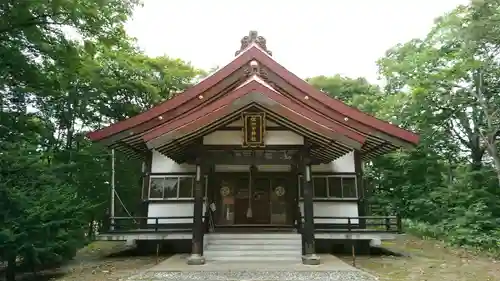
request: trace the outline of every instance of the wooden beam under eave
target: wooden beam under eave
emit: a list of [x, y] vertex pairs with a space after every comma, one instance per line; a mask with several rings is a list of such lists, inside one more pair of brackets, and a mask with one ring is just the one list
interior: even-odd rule
[[387, 142], [391, 143], [396, 146], [406, 149], [413, 149], [416, 147], [415, 144], [410, 143], [400, 139], [396, 137], [394, 137], [379, 131], [375, 131], [372, 135], [379, 138], [384, 140]]

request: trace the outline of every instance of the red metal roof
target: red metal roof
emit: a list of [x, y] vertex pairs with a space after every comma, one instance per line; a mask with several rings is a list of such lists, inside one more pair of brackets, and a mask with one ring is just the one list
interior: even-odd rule
[[[89, 138], [94, 141], [100, 140], [148, 121], [174, 109], [179, 108], [178, 114], [186, 113], [191, 108], [204, 102], [198, 99], [198, 95], [202, 94], [228, 76], [245, 65], [252, 60], [256, 60], [277, 74], [293, 86], [304, 93], [309, 95], [309, 97], [327, 106], [333, 111], [337, 112], [346, 116], [363, 124], [394, 136], [411, 143], [417, 144], [419, 139], [418, 135], [376, 118], [347, 105], [339, 100], [326, 95], [284, 68], [256, 47], [252, 46], [229, 64], [211, 76], [177, 96], [160, 104], [145, 112], [125, 120], [88, 134]], [[183, 106], [191, 101], [194, 102], [189, 106]]]
[[[364, 113], [337, 100], [316, 89], [306, 82], [287, 70], [275, 61], [257, 45], [251, 44], [230, 63], [209, 77], [182, 93], [138, 115], [88, 134], [89, 138], [93, 141], [104, 141], [109, 145], [117, 145], [134, 146], [141, 142], [144, 149], [144, 141], [176, 129], [179, 124], [196, 119], [201, 113], [208, 114], [213, 110], [220, 108], [234, 99], [239, 95], [244, 95], [249, 88], [264, 93], [272, 99], [284, 106], [298, 112], [303, 116], [330, 129], [354, 141], [364, 143], [367, 137], [373, 140], [380, 137], [390, 143], [394, 143], [398, 145], [402, 143], [417, 144], [419, 139], [418, 135]], [[266, 70], [267, 81], [272, 85], [264, 86], [260, 83], [254, 81], [242, 86], [248, 78], [247, 71], [251, 62]], [[368, 146], [373, 142], [367, 142], [365, 146], [367, 153], [376, 148]]]

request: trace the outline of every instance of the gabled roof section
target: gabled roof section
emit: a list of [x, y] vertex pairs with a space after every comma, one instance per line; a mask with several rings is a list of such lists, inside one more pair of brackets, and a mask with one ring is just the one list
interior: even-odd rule
[[254, 32], [250, 32], [249, 36], [242, 38], [241, 47], [233, 61], [199, 83], [173, 98], [162, 103], [143, 113], [88, 134], [89, 138], [93, 141], [99, 141], [112, 147], [120, 147], [138, 154], [142, 150], [147, 150], [144, 137], [149, 136], [174, 129], [171, 124], [179, 120], [186, 120], [205, 108], [213, 109], [225, 101], [227, 102], [234, 93], [250, 84], [259, 88], [259, 92], [289, 108], [308, 116], [309, 119], [341, 134], [350, 139], [365, 138], [363, 150], [367, 158], [396, 147], [417, 145], [419, 139], [418, 135], [364, 113], [337, 100], [316, 89], [306, 82], [287, 70], [273, 59], [270, 52], [267, 48], [265, 39]]
[[[360, 150], [366, 139], [364, 136], [339, 124], [336, 124], [308, 110], [304, 110], [275, 91], [263, 85], [262, 83], [252, 79], [250, 82], [228, 94], [216, 102], [210, 104], [200, 110], [184, 116], [154, 129], [143, 136], [143, 140], [148, 143], [157, 139], [168, 139], [169, 134], [179, 130], [183, 130], [187, 133], [198, 130], [209, 123], [202, 120], [213, 118], [222, 118], [254, 103], [266, 108], [277, 114], [282, 113], [283, 117], [296, 121], [299, 126], [328, 137], [329, 138], [340, 142], [347, 146]], [[191, 125], [192, 129], [185, 129]], [[168, 140], [174, 140], [173, 137]]]

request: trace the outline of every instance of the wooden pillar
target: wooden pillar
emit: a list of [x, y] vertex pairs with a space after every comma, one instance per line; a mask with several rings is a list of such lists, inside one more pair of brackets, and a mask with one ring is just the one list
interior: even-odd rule
[[203, 199], [204, 177], [202, 171], [202, 167], [200, 162], [198, 159], [196, 166], [196, 173], [194, 193], [194, 209], [192, 233], [192, 252], [190, 257], [188, 258], [187, 263], [189, 265], [201, 265], [205, 263], [205, 260], [203, 256], [203, 233], [204, 235], [203, 226]]
[[204, 227], [205, 233], [212, 232], [214, 227], [215, 221], [215, 214], [211, 211], [210, 206], [213, 202], [214, 204], [216, 199], [215, 190], [215, 176], [214, 178], [215, 172], [215, 165], [211, 164], [207, 169], [207, 182], [206, 180], [207, 185], [203, 188], [206, 192], [205, 196], [206, 196], [206, 207], [204, 215], [205, 215]]
[[318, 265], [320, 261], [319, 257], [315, 253], [314, 223], [313, 196], [312, 176], [311, 171], [310, 160], [308, 156], [304, 156], [302, 160], [302, 169], [303, 173], [302, 182], [304, 202], [304, 218], [303, 235], [305, 244], [304, 248], [304, 254], [302, 258], [303, 264], [310, 265]]
[[[366, 216], [366, 209], [367, 211], [366, 204], [367, 204], [364, 192], [364, 185], [362, 164], [361, 155], [360, 151], [354, 151], [354, 159], [356, 178], [356, 185], [358, 200], [358, 217], [362, 217]], [[364, 229], [366, 228], [366, 219], [362, 218], [364, 219], [359, 219], [359, 228]]]
[[147, 228], [147, 221], [146, 217], [148, 216], [149, 201], [149, 197], [150, 177], [152, 166], [152, 151], [148, 151], [145, 156], [142, 168], [142, 187], [141, 194], [140, 209], [139, 216], [145, 218], [139, 220], [140, 228]]

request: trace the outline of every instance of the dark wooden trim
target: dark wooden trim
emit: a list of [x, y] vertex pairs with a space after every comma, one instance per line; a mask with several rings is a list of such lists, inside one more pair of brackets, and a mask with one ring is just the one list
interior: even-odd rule
[[194, 191], [193, 224], [192, 254], [199, 255], [203, 255], [203, 240], [204, 236], [203, 213], [203, 192], [205, 180], [204, 179], [204, 168], [201, 164], [202, 160], [199, 157], [197, 165], [197, 173], [195, 181]]
[[[324, 202], [331, 203], [335, 202], [340, 203], [340, 202], [353, 203], [358, 203], [359, 201], [359, 199], [354, 199], [356, 198], [350, 199], [344, 199], [328, 198], [324, 199], [316, 198], [313, 197], [313, 202]], [[304, 198], [300, 197], [299, 198], [299, 202], [303, 202], [304, 200]]]
[[180, 199], [171, 199], [173, 200], [165, 199], [150, 199], [144, 200], [147, 202], [153, 204], [168, 204], [183, 203], [190, 202], [194, 203], [194, 198], [182, 198]]
[[355, 176], [356, 174], [356, 172], [312, 172], [312, 176]]
[[152, 150], [148, 151], [146, 156], [144, 160], [144, 166], [145, 170], [143, 172], [142, 184], [141, 197], [143, 200], [148, 198], [149, 192], [150, 177], [151, 173], [152, 165]]
[[[155, 199], [147, 199], [142, 201], [145, 202], [153, 204], [168, 204], [183, 203], [190, 202], [194, 203], [194, 198], [189, 199], [187, 198], [184, 198], [180, 199], [171, 200]], [[356, 203], [360, 200], [358, 199], [317, 199], [313, 198], [313, 202], [338, 202], [343, 203], [341, 202], [352, 203]], [[298, 199], [299, 203], [304, 201], [303, 197]], [[271, 177], [274, 178], [279, 177], [277, 176], [275, 177]], [[261, 174], [261, 172], [258, 173]]]
[[[290, 172], [288, 171], [280, 172], [268, 171], [270, 172], [263, 171], [259, 171], [257, 178], [278, 178], [288, 177], [290, 176]], [[236, 177], [244, 176], [248, 176], [249, 171], [239, 171], [235, 172], [227, 171], [218, 171], [213, 174], [218, 175], [233, 175]]]
[[203, 149], [208, 151], [213, 150], [228, 150], [232, 151], [237, 150], [255, 150], [259, 151], [274, 150], [301, 150], [303, 146], [304, 145], [268, 145], [267, 144], [265, 148], [259, 148], [251, 149], [243, 147], [240, 145], [208, 145], [204, 144]]
[[148, 175], [153, 176], [196, 176], [196, 172], [169, 172], [165, 173], [151, 173]]
[[[293, 159], [286, 160], [284, 159], [258, 159], [246, 158], [240, 159], [235, 157], [233, 158], [211, 157], [205, 162], [212, 165], [290, 165], [294, 163]], [[187, 162], [188, 164], [193, 162]]]
[[[303, 251], [305, 255], [313, 255], [315, 252], [314, 225], [313, 187], [312, 182], [312, 177], [310, 181], [307, 181], [305, 175], [302, 179], [302, 184], [304, 200], [303, 206], [304, 210], [304, 217], [303, 232], [302, 232], [304, 243], [304, 247]], [[306, 175], [308, 168], [311, 173], [310, 167], [308, 150], [303, 150], [301, 157], [301, 169], [303, 174]]]
[[[221, 127], [216, 130], [219, 131], [229, 131], [242, 132], [243, 128], [244, 127], [233, 127], [227, 126], [225, 127]], [[273, 126], [269, 127], [270, 126], [266, 127], [266, 131], [289, 131], [289, 129], [283, 126]]]
[[[144, 168], [142, 180], [141, 198], [140, 211], [140, 215], [145, 217], [148, 215], [149, 207], [149, 203], [145, 203], [149, 196], [150, 182], [150, 177], [152, 166], [153, 157], [152, 155], [152, 151], [147, 151], [146, 156], [144, 160]], [[141, 220], [140, 222], [140, 226], [143, 227], [146, 225], [147, 221], [145, 220]]]

